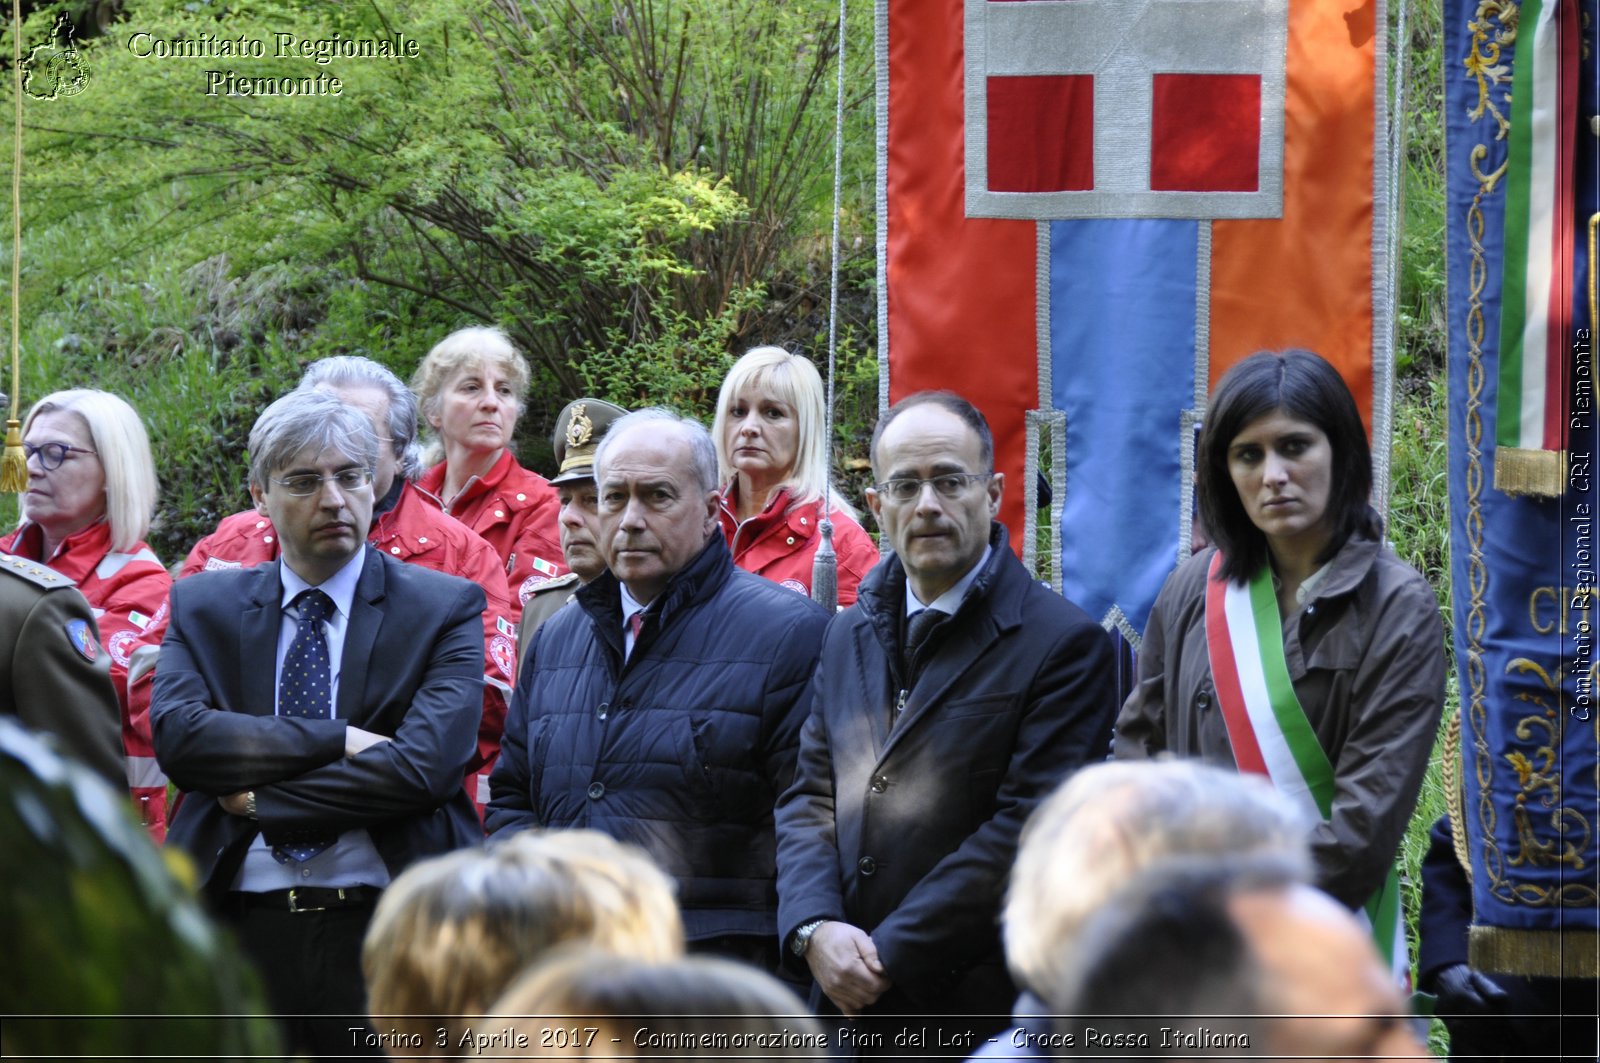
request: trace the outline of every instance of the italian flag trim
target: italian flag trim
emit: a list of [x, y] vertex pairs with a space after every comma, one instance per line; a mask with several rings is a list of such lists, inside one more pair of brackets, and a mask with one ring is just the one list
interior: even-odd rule
[[[1246, 585], [1219, 578], [1222, 554], [1213, 556], [1206, 584], [1205, 630], [1214, 686], [1239, 770], [1268, 776], [1275, 788], [1299, 807], [1309, 820], [1324, 821], [1330, 817], [1335, 786], [1333, 767], [1315, 734], [1294, 691], [1284, 654], [1281, 621], [1270, 569], [1266, 566]], [[1364, 906], [1364, 913], [1385, 962], [1403, 982], [1410, 971], [1401, 916], [1398, 874], [1392, 865], [1383, 886]]]
[[1556, 497], [1566, 491], [1566, 344], [1570, 332], [1575, 242], [1574, 153], [1577, 128], [1578, 48], [1577, 4], [1569, 0], [1523, 0], [1512, 74], [1513, 123], [1508, 142], [1495, 477], [1495, 488], [1512, 493]]

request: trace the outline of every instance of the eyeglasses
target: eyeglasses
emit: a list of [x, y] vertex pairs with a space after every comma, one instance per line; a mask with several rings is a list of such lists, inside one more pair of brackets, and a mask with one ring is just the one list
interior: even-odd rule
[[271, 482], [284, 488], [289, 495], [297, 497], [308, 497], [319, 493], [326, 482], [333, 481], [341, 492], [350, 492], [359, 490], [371, 483], [372, 475], [370, 471], [364, 468], [344, 469], [330, 476], [321, 476], [309, 474], [298, 475], [282, 479], [270, 477]]
[[952, 473], [929, 478], [895, 478], [876, 485], [876, 489], [880, 494], [897, 503], [907, 503], [919, 497], [924, 484], [931, 484], [938, 495], [947, 500], [955, 500], [961, 498], [973, 484], [987, 483], [995, 474]]
[[54, 471], [64, 463], [69, 453], [83, 453], [97, 456], [97, 452], [59, 442], [48, 442], [41, 444], [24, 443], [25, 461], [31, 460], [36, 454], [44, 471]]

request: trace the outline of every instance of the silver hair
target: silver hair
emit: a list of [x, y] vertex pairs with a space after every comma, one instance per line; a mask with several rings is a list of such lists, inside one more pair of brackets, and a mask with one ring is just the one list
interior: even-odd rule
[[602, 479], [609, 452], [617, 440], [635, 427], [643, 429], [649, 426], [652, 431], [676, 431], [689, 446], [695, 470], [703, 490], [714, 491], [718, 488], [716, 448], [709, 433], [699, 421], [660, 407], [652, 407], [630, 413], [614, 422], [606, 432], [596, 451], [594, 459], [595, 477], [597, 483]]
[[325, 358], [311, 364], [302, 376], [299, 388], [365, 387], [381, 391], [388, 399], [387, 434], [391, 437], [393, 452], [399, 463], [401, 478], [414, 481], [422, 472], [422, 451], [418, 439], [418, 404], [416, 396], [390, 369], [371, 359], [362, 356], [346, 355]]
[[1023, 830], [1002, 917], [1006, 957], [1015, 980], [1046, 999], [1059, 998], [1066, 960], [1087, 917], [1158, 860], [1168, 857], [1270, 853], [1303, 863], [1309, 860], [1307, 839], [1312, 826], [1264, 779], [1226, 771], [1194, 760], [1100, 762], [1078, 770], [1037, 808]]
[[314, 389], [297, 389], [270, 404], [256, 420], [249, 437], [250, 483], [269, 493], [271, 473], [286, 466], [303, 450], [311, 446], [321, 450], [332, 449], [371, 472], [375, 469], [379, 443], [370, 418], [360, 410], [346, 405], [326, 392]]

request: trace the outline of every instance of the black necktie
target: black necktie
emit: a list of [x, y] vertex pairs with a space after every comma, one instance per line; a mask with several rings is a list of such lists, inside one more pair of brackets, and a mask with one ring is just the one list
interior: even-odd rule
[[937, 609], [925, 608], [910, 617], [908, 622], [904, 657], [906, 678], [908, 683], [912, 680], [914, 662], [919, 651], [935, 627], [946, 618], [946, 614]]
[[[292, 603], [298, 610], [297, 630], [284, 659], [279, 679], [278, 714], [283, 716], [330, 719], [332, 706], [330, 657], [323, 624], [334, 612], [334, 602], [318, 588], [301, 592]], [[280, 863], [305, 862], [332, 845], [336, 839], [334, 835], [318, 832], [295, 831], [280, 837], [271, 851]]]

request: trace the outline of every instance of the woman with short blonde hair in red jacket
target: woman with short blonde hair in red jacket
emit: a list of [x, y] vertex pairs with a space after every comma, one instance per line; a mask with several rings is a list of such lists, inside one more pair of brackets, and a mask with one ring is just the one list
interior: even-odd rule
[[538, 584], [567, 572], [559, 542], [557, 494], [545, 478], [519, 464], [509, 448], [530, 382], [529, 365], [500, 328], [474, 326], [456, 330], [437, 343], [419, 365], [410, 384], [426, 421], [442, 446], [444, 460], [425, 471], [416, 485], [432, 503], [479, 534], [495, 549], [505, 569], [508, 592], [520, 611]]
[[[821, 539], [817, 529], [829, 476], [825, 447], [827, 427], [823, 382], [810, 360], [774, 346], [754, 347], [735, 363], [721, 386], [712, 430], [723, 488], [722, 526], [736, 566], [810, 596], [815, 554]], [[838, 606], [854, 604], [858, 582], [878, 560], [878, 548], [858, 521], [854, 509], [835, 487], [828, 491], [837, 563]]]

